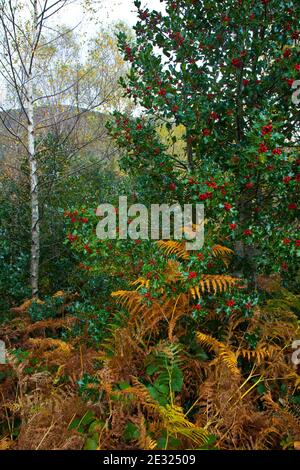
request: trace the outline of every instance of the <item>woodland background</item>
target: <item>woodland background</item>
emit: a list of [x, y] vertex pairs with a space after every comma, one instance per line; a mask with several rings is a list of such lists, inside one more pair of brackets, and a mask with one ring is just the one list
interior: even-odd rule
[[[73, 0], [19, 2], [0, 0], [0, 236], [0, 336], [7, 346], [6, 364], [0, 365], [0, 449], [247, 449], [300, 450], [300, 392], [299, 353], [293, 361], [293, 342], [300, 339], [299, 143], [300, 123], [299, 105], [291, 100], [300, 76], [300, 6], [298, 1], [266, 0], [162, 0], [160, 12], [135, 0], [138, 21], [133, 29], [122, 23], [100, 28], [87, 40], [76, 27], [56, 26], [57, 17]], [[95, 234], [97, 205], [105, 201], [117, 206], [119, 195], [127, 195], [130, 203], [205, 203], [205, 242], [201, 252], [187, 252], [180, 241], [98, 240]], [[84, 3], [86, 17], [95, 15], [96, 1]]]

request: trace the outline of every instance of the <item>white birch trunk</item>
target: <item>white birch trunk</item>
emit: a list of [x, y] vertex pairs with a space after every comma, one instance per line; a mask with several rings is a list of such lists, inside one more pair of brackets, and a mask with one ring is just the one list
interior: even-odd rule
[[29, 97], [27, 105], [28, 123], [27, 131], [28, 137], [28, 151], [29, 155], [31, 204], [31, 265], [30, 272], [32, 295], [34, 297], [38, 295], [39, 273], [40, 242], [39, 206], [38, 189], [38, 172], [35, 148], [34, 119], [34, 112], [32, 90], [32, 82], [30, 76], [29, 80], [28, 93]]
[[[38, 296], [39, 276], [40, 241], [39, 203], [38, 192], [38, 168], [36, 156], [35, 141], [34, 105], [34, 92], [33, 81], [34, 73], [33, 71], [34, 57], [29, 71], [26, 90], [27, 98], [27, 106], [28, 124], [27, 129], [28, 153], [30, 172], [31, 217], [31, 263], [30, 272], [32, 295], [34, 297]], [[37, 0], [34, 0], [33, 5], [32, 45], [34, 46], [37, 30]], [[34, 55], [35, 51], [33, 49], [32, 54]]]

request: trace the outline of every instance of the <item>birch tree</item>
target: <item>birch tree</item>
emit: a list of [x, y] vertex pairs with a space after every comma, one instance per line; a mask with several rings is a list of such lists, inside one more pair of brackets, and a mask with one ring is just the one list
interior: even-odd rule
[[[27, 155], [30, 172], [31, 227], [31, 265], [30, 272], [32, 295], [36, 297], [38, 293], [39, 273], [40, 239], [39, 201], [38, 190], [38, 170], [36, 154], [35, 135], [34, 109], [36, 101], [35, 86], [38, 79], [38, 75], [35, 70], [36, 58], [39, 49], [43, 47], [42, 41], [43, 33], [51, 19], [61, 11], [64, 7], [74, 2], [66, 0], [48, 1], [31, 0], [21, 3], [16, 0], [1, 0], [0, 7], [1, 44], [2, 50], [0, 62], [1, 69], [0, 73], [8, 88], [16, 96], [20, 113], [10, 113], [6, 107], [1, 109], [1, 120], [4, 127], [22, 146]], [[17, 124], [12, 131], [11, 121]], [[21, 115], [25, 116], [25, 120], [21, 119]]]
[[[112, 104], [112, 96], [117, 85], [119, 73], [124, 66], [118, 63], [119, 70], [114, 69], [112, 74], [105, 76], [104, 70], [99, 67], [99, 61], [97, 56], [89, 54], [87, 59], [81, 56], [83, 52], [79, 50], [75, 61], [71, 57], [72, 47], [66, 49], [65, 46], [76, 31], [76, 25], [72, 28], [60, 27], [55, 24], [63, 9], [77, 2], [74, 0], [26, 0], [21, 3], [17, 0], [0, 0], [0, 77], [6, 91], [5, 98], [0, 105], [0, 123], [20, 154], [20, 147], [28, 162], [30, 186], [31, 226], [31, 250], [30, 279], [32, 295], [37, 297], [39, 286], [40, 232], [42, 212], [41, 187], [47, 185], [47, 175], [41, 175], [40, 153], [42, 154], [43, 141], [48, 131], [61, 129], [61, 137], [63, 142], [75, 136], [80, 122], [84, 122], [83, 114], [90, 120], [89, 112], [97, 110], [107, 110]], [[71, 152], [70, 158], [88, 145], [89, 141], [104, 140], [106, 131], [95, 125], [95, 131], [87, 132], [85, 136]], [[40, 107], [47, 107], [47, 116], [38, 116]], [[61, 51], [62, 67], [58, 66], [58, 55]], [[104, 56], [103, 60], [110, 68], [112, 63]], [[48, 186], [53, 187], [53, 177]]]

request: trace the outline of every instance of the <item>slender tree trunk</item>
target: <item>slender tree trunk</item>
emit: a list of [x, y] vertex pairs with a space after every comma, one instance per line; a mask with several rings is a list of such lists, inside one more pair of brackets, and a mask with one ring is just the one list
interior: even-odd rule
[[29, 156], [30, 178], [31, 211], [31, 265], [30, 272], [32, 295], [34, 297], [38, 295], [39, 273], [40, 242], [39, 206], [38, 189], [38, 173], [35, 146], [34, 121], [34, 112], [32, 92], [32, 81], [29, 77], [27, 112], [28, 116], [28, 125], [27, 129], [28, 137], [28, 150]]
[[38, 168], [36, 156], [35, 141], [34, 105], [33, 67], [36, 44], [37, 24], [37, 0], [34, 0], [33, 5], [33, 16], [32, 39], [32, 54], [28, 72], [28, 80], [26, 88], [27, 100], [27, 106], [28, 124], [27, 128], [28, 142], [28, 153], [30, 172], [31, 219], [31, 263], [30, 272], [32, 295], [34, 297], [38, 296], [39, 278], [40, 239], [39, 205], [38, 188]]

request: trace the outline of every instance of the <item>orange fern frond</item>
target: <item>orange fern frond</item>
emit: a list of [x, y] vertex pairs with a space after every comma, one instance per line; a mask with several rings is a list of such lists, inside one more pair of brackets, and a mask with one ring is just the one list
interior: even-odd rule
[[134, 281], [130, 283], [133, 286], [137, 286], [136, 289], [137, 290], [139, 290], [141, 288], [145, 288], [149, 289], [150, 285], [150, 281], [149, 279], [145, 279], [141, 277], [140, 277]]
[[227, 266], [229, 265], [229, 259], [233, 253], [233, 250], [229, 249], [229, 248], [222, 245], [217, 244], [212, 247], [212, 255], [215, 257], [221, 257], [222, 260], [226, 267]]
[[242, 348], [242, 349], [238, 351], [238, 356], [240, 356], [250, 361], [251, 360], [255, 360], [259, 366], [264, 360], [265, 360], [272, 357], [277, 348], [271, 345], [267, 347], [263, 346], [258, 347], [254, 350], [246, 349]]
[[41, 357], [48, 358], [46, 359], [51, 359], [69, 356], [73, 349], [72, 345], [61, 340], [52, 338], [30, 338], [28, 341], [35, 350], [37, 350], [37, 354]]
[[189, 254], [185, 248], [185, 244], [184, 242], [180, 242], [173, 240], [166, 240], [168, 241], [163, 240], [159, 240], [157, 243], [160, 248], [164, 250], [166, 254], [170, 255], [174, 254], [175, 255], [179, 258], [184, 260], [188, 260], [189, 258]]
[[142, 298], [138, 291], [131, 291], [119, 290], [121, 291], [116, 291], [111, 293], [111, 297], [116, 297], [118, 302], [124, 307], [128, 309], [129, 311], [133, 312], [135, 311], [141, 306], [142, 302]]
[[209, 335], [203, 333], [198, 331], [197, 336], [198, 341], [207, 349], [210, 351], [214, 351], [217, 355], [227, 366], [233, 373], [237, 375], [240, 373], [237, 364], [237, 358], [235, 354], [228, 346]]
[[201, 294], [204, 294], [205, 292], [217, 294], [217, 292], [224, 292], [232, 287], [236, 284], [239, 279], [231, 276], [223, 275], [204, 275], [200, 281], [198, 286], [191, 287], [190, 290], [193, 299], [199, 298], [197, 299], [201, 299]]
[[218, 256], [224, 257], [228, 257], [232, 255], [233, 254], [233, 250], [229, 249], [229, 248], [219, 244], [216, 244], [212, 246], [212, 252], [213, 256], [217, 257]]

